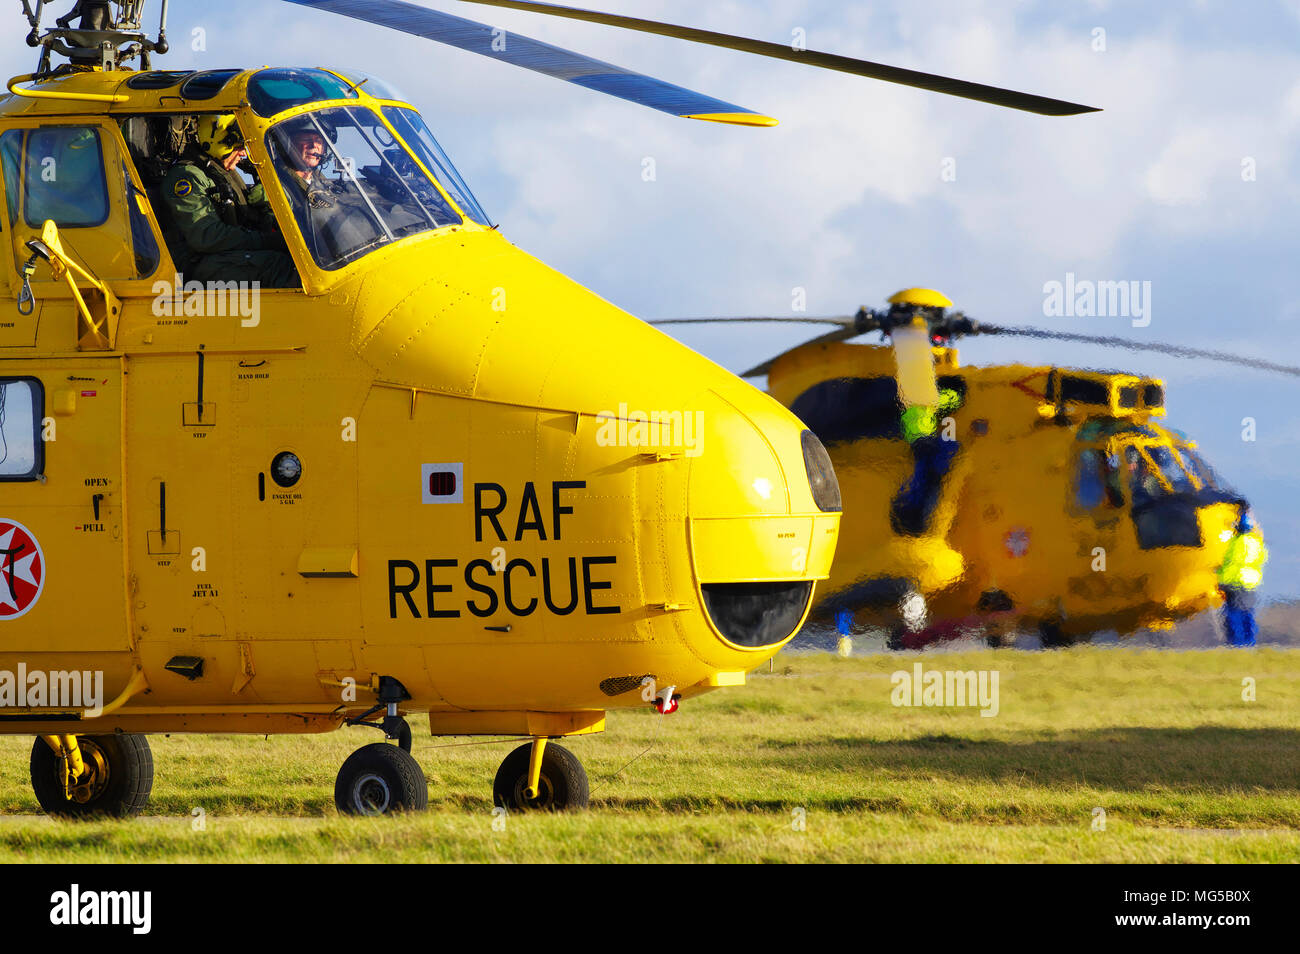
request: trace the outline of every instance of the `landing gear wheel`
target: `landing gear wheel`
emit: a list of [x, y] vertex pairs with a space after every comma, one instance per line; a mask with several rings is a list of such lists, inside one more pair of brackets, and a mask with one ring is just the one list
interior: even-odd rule
[[1052, 649], [1070, 647], [1073, 643], [1072, 637], [1064, 633], [1060, 622], [1056, 620], [1044, 620], [1039, 623], [1038, 630], [1044, 648]]
[[886, 638], [885, 645], [889, 651], [901, 651], [905, 649], [904, 641], [907, 631], [905, 627], [899, 625], [893, 627]]
[[52, 817], [76, 820], [98, 817], [130, 817], [139, 814], [148, 803], [155, 769], [146, 736], [137, 734], [96, 736], [78, 736], [78, 745], [86, 771], [73, 785], [71, 795], [65, 790], [61, 777], [61, 759], [43, 738], [36, 738], [30, 758], [30, 771], [34, 793], [43, 810]]
[[524, 791], [527, 787], [530, 756], [533, 744], [528, 742], [510, 753], [502, 763], [496, 775], [493, 788], [494, 804], [510, 811], [560, 811], [585, 809], [589, 802], [589, 785], [588, 778], [579, 760], [568, 750], [554, 743], [548, 743], [543, 753], [537, 799], [528, 799]]
[[338, 774], [335, 787], [335, 803], [339, 811], [345, 814], [377, 816], [397, 812], [426, 810], [428, 802], [427, 783], [423, 771], [411, 755], [398, 746], [380, 742], [366, 745], [356, 751], [345, 761]]

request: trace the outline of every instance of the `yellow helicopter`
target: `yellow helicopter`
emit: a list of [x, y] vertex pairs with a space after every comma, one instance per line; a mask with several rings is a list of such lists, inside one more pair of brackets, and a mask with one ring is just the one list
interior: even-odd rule
[[[836, 618], [842, 632], [865, 626], [884, 628], [890, 648], [913, 648], [975, 632], [996, 646], [1018, 631], [1036, 629], [1047, 647], [1064, 646], [1102, 630], [1164, 629], [1221, 601], [1216, 574], [1246, 501], [1219, 478], [1186, 435], [1165, 426], [1165, 382], [1138, 374], [1017, 365], [962, 367], [953, 340], [966, 335], [1000, 335], [1074, 341], [1233, 363], [1297, 376], [1300, 368], [1220, 352], [1124, 339], [974, 322], [933, 289], [909, 288], [890, 297], [888, 310], [861, 309], [851, 318], [703, 318], [656, 321], [657, 325], [760, 321], [833, 324], [839, 328], [750, 369], [743, 376], [768, 375], [769, 392], [798, 415], [826, 445], [840, 481], [844, 505], [841, 547], [813, 613]], [[948, 446], [941, 465], [923, 469], [905, 437], [905, 407], [936, 409], [934, 448]], [[848, 344], [848, 340], [877, 330], [889, 344]]]
[[[0, 329], [0, 732], [34, 734], [32, 786], [46, 811], [63, 817], [140, 812], [153, 782], [147, 732], [298, 733], [371, 725], [387, 739], [359, 749], [340, 768], [334, 797], [341, 812], [376, 814], [425, 806], [428, 795], [405, 715], [426, 714], [432, 735], [506, 735], [528, 740], [505, 759], [492, 787], [496, 803], [510, 809], [583, 807], [589, 788], [580, 762], [552, 739], [602, 731], [607, 708], [651, 705], [665, 713], [695, 694], [741, 683], [798, 631], [832, 562], [842, 503], [823, 444], [780, 403], [510, 245], [490, 221], [415, 109], [374, 77], [318, 68], [153, 70], [151, 54], [166, 52], [166, 2], [155, 39], [140, 26], [144, 0], [86, 1], [42, 31], [43, 2], [23, 3], [39, 68], [10, 80], [0, 106], [1, 294], [16, 302]], [[175, 211], [163, 189], [203, 121], [224, 129], [233, 116], [244, 187], [260, 184], [275, 222], [262, 237], [293, 261], [291, 288], [182, 277]], [[680, 116], [743, 125], [774, 125], [775, 119], [558, 48], [407, 3], [296, 0], [299, 4], [395, 27]], [[1050, 115], [1086, 112], [1089, 107], [735, 37], [537, 4], [500, 3], [776, 56]], [[316, 167], [294, 155], [288, 130], [311, 128], [320, 140]]]

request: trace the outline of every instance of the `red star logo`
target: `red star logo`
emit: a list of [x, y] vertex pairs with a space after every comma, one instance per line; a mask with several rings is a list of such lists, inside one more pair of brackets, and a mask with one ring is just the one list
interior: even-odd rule
[[43, 555], [33, 535], [22, 525], [0, 517], [0, 621], [17, 618], [27, 613], [38, 600], [43, 589], [44, 575]]
[[1007, 532], [1004, 541], [1007, 552], [1013, 557], [1018, 558], [1025, 556], [1030, 546], [1030, 534], [1027, 528], [1017, 527]]

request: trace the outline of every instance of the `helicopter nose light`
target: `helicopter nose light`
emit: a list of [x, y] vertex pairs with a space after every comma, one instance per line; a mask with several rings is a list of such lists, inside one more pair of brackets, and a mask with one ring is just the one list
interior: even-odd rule
[[734, 645], [759, 648], [780, 643], [792, 633], [802, 618], [813, 589], [812, 581], [769, 583], [732, 583], [702, 584], [702, 589], [706, 611], [719, 632]]
[[811, 491], [815, 502], [822, 512], [842, 512], [842, 500], [838, 481], [828, 454], [823, 444], [811, 430], [805, 429], [801, 435], [802, 452]]

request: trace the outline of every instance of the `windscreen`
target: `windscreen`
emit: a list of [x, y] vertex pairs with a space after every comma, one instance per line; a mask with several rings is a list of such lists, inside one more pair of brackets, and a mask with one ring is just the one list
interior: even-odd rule
[[453, 200], [467, 216], [484, 226], [491, 226], [488, 218], [449, 158], [440, 146], [417, 111], [409, 108], [385, 106], [382, 113], [410, 148], [436, 177]]
[[305, 242], [320, 268], [331, 270], [343, 266], [380, 247], [426, 231], [464, 223], [442, 193], [373, 112], [360, 106], [324, 109], [281, 122], [268, 131], [266, 145]]
[[1147, 448], [1148, 453], [1172, 488], [1174, 493], [1190, 493], [1196, 490], [1188, 475], [1186, 467], [1177, 450], [1172, 447], [1159, 445], [1154, 445]]

